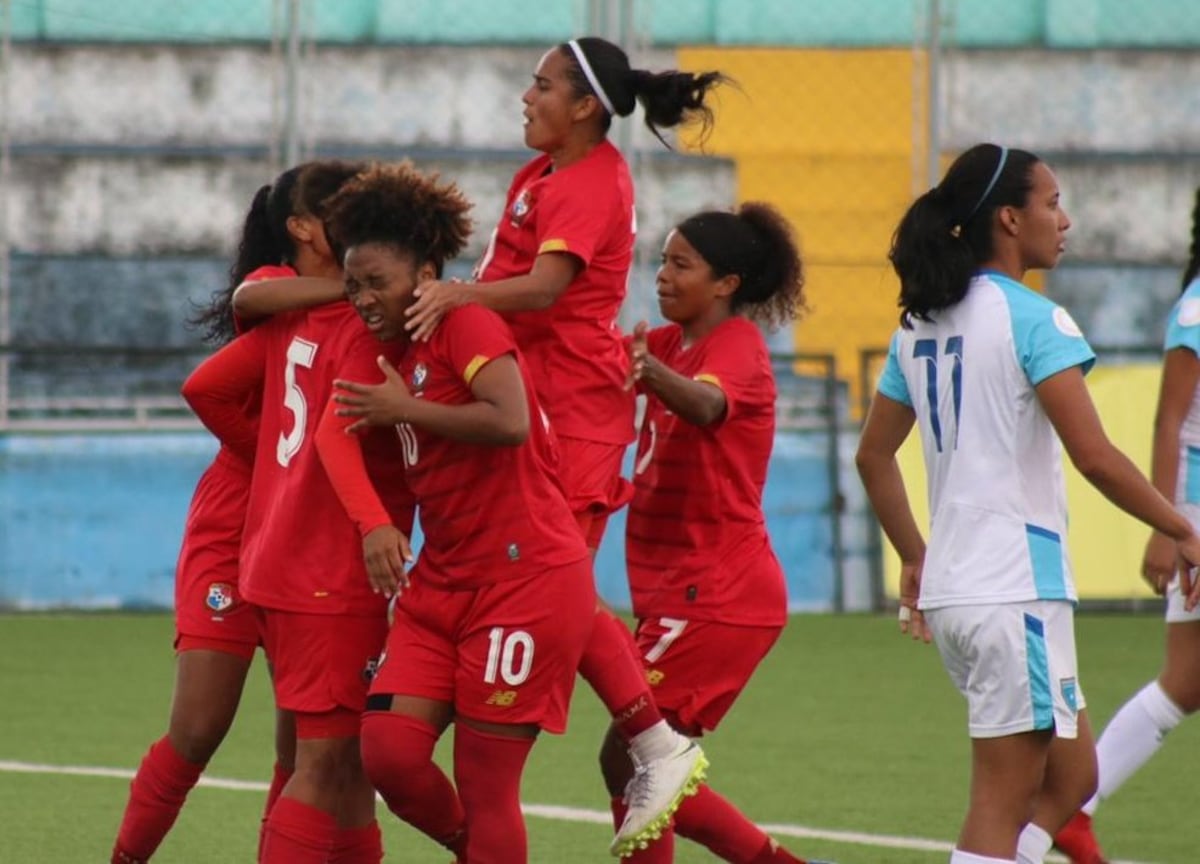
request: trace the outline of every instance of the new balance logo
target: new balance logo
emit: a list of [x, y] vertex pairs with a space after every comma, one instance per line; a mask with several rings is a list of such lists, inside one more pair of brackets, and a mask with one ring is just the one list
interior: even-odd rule
[[488, 698], [484, 704], [502, 707], [509, 707], [513, 705], [517, 699], [518, 695], [517, 691], [513, 690], [495, 690]]

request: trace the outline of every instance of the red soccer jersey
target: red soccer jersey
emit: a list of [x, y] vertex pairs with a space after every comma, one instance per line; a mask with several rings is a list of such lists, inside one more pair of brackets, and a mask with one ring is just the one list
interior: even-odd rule
[[453, 406], [474, 401], [469, 382], [489, 362], [508, 353], [516, 356], [522, 372], [531, 419], [529, 437], [517, 447], [471, 444], [442, 437], [403, 423], [397, 429], [408, 485], [416, 500], [425, 541], [412, 575], [443, 587], [468, 588], [519, 578], [584, 559], [588, 554], [557, 478], [555, 450], [550, 432], [543, 421], [533, 384], [508, 328], [497, 314], [473, 303], [446, 314], [430, 341], [411, 344], [397, 367], [414, 396]]
[[382, 350], [348, 303], [337, 303], [275, 317], [262, 323], [208, 360], [196, 373], [208, 382], [209, 399], [194, 406], [211, 429], [222, 437], [222, 416], [205, 409], [210, 399], [231, 404], [251, 390], [262, 388], [263, 406], [242, 549], [240, 589], [245, 598], [261, 606], [295, 612], [347, 615], [382, 613], [385, 601], [370, 588], [362, 558], [360, 533], [343, 508], [326, 475], [314, 445], [315, 430], [326, 409], [335, 376], [376, 383], [383, 377], [374, 361]]
[[479, 281], [496, 281], [529, 273], [539, 253], [567, 252], [581, 260], [584, 269], [548, 309], [505, 315], [536, 383], [539, 398], [559, 435], [621, 445], [633, 440], [633, 404], [624, 389], [629, 366], [616, 318], [626, 293], [633, 252], [635, 225], [633, 185], [625, 159], [607, 140], [594, 147], [586, 157], [560, 171], [551, 171], [550, 156], [542, 154], [518, 171], [509, 190], [504, 213], [476, 270]]
[[640, 618], [665, 616], [748, 625], [778, 626], [786, 621], [786, 590], [782, 571], [769, 543], [762, 507], [762, 495], [774, 436], [776, 387], [765, 342], [756, 326], [745, 318], [728, 318], [698, 343], [684, 349], [681, 328], [671, 324], [648, 333], [649, 351], [678, 374], [719, 386], [726, 398], [726, 416], [712, 425], [701, 428], [676, 417], [650, 392], [640, 434], [634, 480], [635, 490], [627, 521], [626, 554], [635, 614]]

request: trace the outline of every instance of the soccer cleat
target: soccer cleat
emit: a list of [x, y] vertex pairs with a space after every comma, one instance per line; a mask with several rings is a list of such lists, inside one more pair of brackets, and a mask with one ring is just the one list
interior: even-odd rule
[[610, 846], [610, 851], [614, 856], [625, 857], [659, 839], [684, 798], [695, 793], [704, 779], [709, 764], [700, 746], [689, 738], [681, 735], [675, 749], [666, 756], [640, 764], [634, 756], [635, 772], [625, 791], [627, 813]]
[[1092, 817], [1082, 811], [1078, 811], [1054, 837], [1053, 846], [1065, 854], [1072, 864], [1109, 864], [1102, 853], [1092, 827]]

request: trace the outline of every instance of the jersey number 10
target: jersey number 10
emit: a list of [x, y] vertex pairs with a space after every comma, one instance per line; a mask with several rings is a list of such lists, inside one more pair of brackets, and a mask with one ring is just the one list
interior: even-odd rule
[[961, 412], [962, 390], [963, 338], [960, 334], [947, 338], [943, 353], [938, 351], [938, 340], [928, 338], [915, 340], [913, 351], [913, 359], [925, 359], [926, 371], [926, 390], [929, 412], [930, 425], [938, 453], [943, 452], [943, 438], [941, 418], [939, 414], [938, 382], [939, 354], [944, 358], [951, 358], [950, 377], [952, 393], [954, 430], [953, 449], [957, 449], [959, 424]]

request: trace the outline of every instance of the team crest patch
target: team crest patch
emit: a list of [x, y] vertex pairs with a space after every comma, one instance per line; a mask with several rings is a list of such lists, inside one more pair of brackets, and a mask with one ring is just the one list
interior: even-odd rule
[[1178, 322], [1180, 326], [1189, 327], [1200, 324], [1200, 299], [1194, 298], [1189, 298], [1181, 302], [1178, 313]]
[[382, 663], [383, 657], [382, 654], [377, 658], [372, 658], [367, 661], [362, 672], [362, 680], [369, 685], [378, 672], [379, 665]]
[[424, 363], [417, 363], [414, 369], [411, 380], [412, 386], [416, 389], [422, 388], [428, 377], [428, 370]]
[[212, 583], [209, 587], [208, 594], [205, 602], [207, 607], [214, 612], [223, 612], [232, 607], [235, 601], [232, 584], [224, 583]]
[[1076, 679], [1072, 677], [1068, 678], [1060, 679], [1060, 687], [1063, 698], [1071, 713], [1078, 713], [1077, 700], [1077, 688]]
[[530, 204], [530, 197], [528, 189], [521, 192], [510, 208], [510, 217], [514, 225], [519, 225], [529, 210]]
[[1082, 337], [1082, 331], [1067, 311], [1062, 307], [1056, 307], [1052, 314], [1052, 319], [1056, 327], [1060, 332], [1069, 337]]

